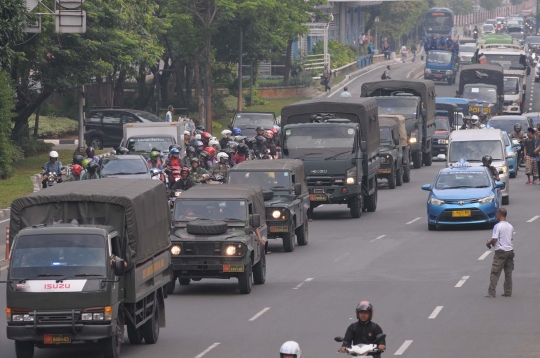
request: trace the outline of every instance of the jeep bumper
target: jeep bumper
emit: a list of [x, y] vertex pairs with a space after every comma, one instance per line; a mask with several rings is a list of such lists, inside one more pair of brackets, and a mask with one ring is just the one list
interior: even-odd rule
[[237, 277], [240, 273], [244, 272], [244, 267], [250, 260], [248, 255], [244, 255], [243, 257], [237, 259], [220, 257], [190, 257], [190, 255], [181, 255], [172, 257], [172, 264], [175, 277], [190, 278], [226, 278]]

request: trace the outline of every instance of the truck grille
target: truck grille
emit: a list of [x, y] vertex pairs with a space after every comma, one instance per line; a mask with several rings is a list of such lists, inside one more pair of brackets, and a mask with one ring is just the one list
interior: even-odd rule
[[184, 250], [186, 255], [196, 255], [203, 256], [216, 255], [220, 255], [221, 251], [221, 247], [219, 243], [202, 243], [188, 242], [184, 244]]
[[80, 312], [76, 310], [74, 313], [70, 312], [49, 312], [45, 313], [41, 312], [37, 312], [37, 322], [44, 324], [64, 323], [75, 322], [79, 320]]

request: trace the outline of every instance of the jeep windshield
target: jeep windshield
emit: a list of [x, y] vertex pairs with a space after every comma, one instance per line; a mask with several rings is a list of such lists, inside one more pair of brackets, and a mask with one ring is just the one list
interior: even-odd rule
[[392, 145], [392, 135], [391, 128], [389, 127], [380, 127], [380, 144], [381, 146], [388, 145], [386, 146]]
[[168, 152], [170, 145], [174, 144], [172, 137], [137, 137], [133, 138], [129, 138], [127, 148], [130, 153], [150, 153], [153, 148], [157, 148], [160, 152]]
[[493, 159], [493, 161], [502, 161], [505, 157], [503, 154], [503, 149], [500, 141], [494, 140], [477, 140], [473, 141], [454, 141], [450, 144], [449, 157], [449, 162], [456, 162], [461, 158], [466, 158], [470, 162], [477, 162], [481, 163], [481, 160], [484, 155], [490, 155]]
[[315, 156], [324, 158], [348, 154], [354, 152], [354, 146], [356, 130], [349, 125], [341, 125], [333, 123], [326, 123], [322, 124], [306, 124], [299, 127], [285, 128], [284, 147], [284, 153], [286, 156], [298, 159], [310, 156]]
[[393, 96], [393, 97], [375, 97], [378, 105], [378, 113], [385, 115], [403, 115], [407, 119], [411, 118], [415, 118], [417, 114], [417, 100], [414, 98], [410, 98], [406, 99]]
[[451, 62], [452, 56], [450, 52], [444, 51], [429, 51], [427, 55], [427, 62], [429, 63], [442, 64], [448, 64]]
[[230, 171], [228, 184], [238, 184], [259, 186], [264, 190], [290, 191], [291, 187], [290, 173], [287, 171], [269, 171], [265, 172], [259, 171], [250, 172], [234, 171]]
[[82, 235], [70, 234], [48, 235], [36, 235], [20, 236], [15, 242], [11, 258], [10, 278], [15, 279], [52, 277], [58, 279], [69, 276], [97, 276], [106, 277], [108, 260], [107, 256], [106, 241], [103, 236], [87, 234]]
[[435, 119], [436, 130], [439, 131], [449, 131], [449, 124], [448, 119], [447, 117], [437, 116]]
[[247, 217], [247, 213], [246, 202], [242, 200], [178, 200], [175, 202], [174, 213], [174, 219], [178, 221], [189, 221], [197, 219], [210, 220], [223, 220], [227, 221], [231, 220], [236, 221], [245, 221]]
[[479, 100], [490, 103], [497, 103], [497, 96], [495, 87], [487, 86], [483, 86], [465, 85], [463, 92], [463, 98], [471, 100]]

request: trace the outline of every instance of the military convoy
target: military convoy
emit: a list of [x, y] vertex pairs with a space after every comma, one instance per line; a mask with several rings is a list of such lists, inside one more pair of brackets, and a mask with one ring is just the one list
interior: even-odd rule
[[409, 145], [407, 142], [407, 136], [404, 117], [400, 115], [379, 115], [380, 137], [380, 157], [381, 163], [378, 172], [379, 178], [387, 179], [389, 189], [394, 189], [406, 182], [410, 182], [410, 176]]

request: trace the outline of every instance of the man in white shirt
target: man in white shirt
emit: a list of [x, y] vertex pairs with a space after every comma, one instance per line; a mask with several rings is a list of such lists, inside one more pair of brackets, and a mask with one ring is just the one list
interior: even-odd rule
[[491, 271], [490, 284], [486, 297], [494, 298], [496, 295], [496, 287], [501, 273], [504, 268], [505, 275], [504, 290], [503, 297], [511, 297], [512, 291], [512, 272], [514, 268], [514, 260], [513, 241], [514, 229], [512, 225], [506, 221], [507, 210], [503, 208], [499, 208], [496, 214], [496, 216], [499, 221], [494, 227], [491, 240], [486, 243], [487, 248], [491, 248], [493, 245], [495, 250]]
[[348, 98], [352, 97], [351, 93], [349, 92], [348, 91], [348, 87], [344, 87], [343, 91], [340, 95], [341, 98]]
[[168, 113], [167, 111], [165, 121], [168, 122], [172, 122], [173, 120], [172, 116], [173, 116], [174, 111], [174, 107], [171, 105], [169, 105], [168, 108]]

